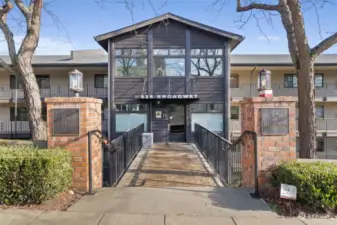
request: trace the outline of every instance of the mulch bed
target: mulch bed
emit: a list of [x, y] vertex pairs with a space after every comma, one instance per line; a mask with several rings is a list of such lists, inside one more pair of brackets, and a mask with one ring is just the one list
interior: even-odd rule
[[12, 208], [19, 209], [39, 210], [52, 211], [65, 211], [73, 204], [83, 196], [82, 194], [66, 191], [56, 195], [56, 197], [52, 199], [46, 201], [41, 204], [37, 205], [20, 205], [14, 206], [0, 205], [0, 209], [5, 209], [9, 208], [14, 209]]
[[267, 191], [265, 191], [262, 195], [263, 199], [270, 205], [271, 209], [281, 216], [290, 217], [314, 218], [320, 218], [324, 219], [329, 218], [337, 218], [337, 208], [336, 210], [331, 212], [327, 212], [322, 209], [315, 209], [311, 207], [309, 207], [298, 201], [289, 200], [285, 199], [281, 199], [279, 196], [280, 190], [278, 189], [271, 189]]

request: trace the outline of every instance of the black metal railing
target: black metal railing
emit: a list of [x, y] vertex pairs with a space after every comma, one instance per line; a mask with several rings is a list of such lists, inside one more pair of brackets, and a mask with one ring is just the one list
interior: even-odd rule
[[[246, 131], [242, 133], [240, 137], [236, 140], [232, 142], [227, 140], [215, 133], [198, 124], [195, 124], [194, 140], [196, 145], [205, 158], [219, 176], [223, 184], [227, 186], [242, 186], [242, 145], [244, 138], [249, 137], [249, 135], [254, 142], [254, 146], [255, 162], [257, 162], [256, 139], [256, 133], [251, 131]], [[255, 183], [256, 193], [258, 193], [258, 189], [257, 180], [258, 176], [255, 173]], [[256, 167], [257, 169], [257, 163], [255, 163]]]
[[[103, 157], [103, 186], [115, 186], [120, 180], [130, 165], [142, 146], [142, 135], [144, 131], [144, 124], [142, 124], [127, 132], [115, 139], [111, 141], [104, 136], [102, 132], [97, 130], [89, 132], [89, 144], [91, 144], [90, 142], [92, 135], [98, 135], [102, 141]], [[90, 181], [90, 175], [89, 178]]]

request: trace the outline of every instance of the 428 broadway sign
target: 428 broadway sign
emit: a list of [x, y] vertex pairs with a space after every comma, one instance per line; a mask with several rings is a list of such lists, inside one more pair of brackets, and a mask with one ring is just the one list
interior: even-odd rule
[[139, 95], [141, 96], [136, 96], [137, 99], [197, 99], [198, 97], [198, 95]]

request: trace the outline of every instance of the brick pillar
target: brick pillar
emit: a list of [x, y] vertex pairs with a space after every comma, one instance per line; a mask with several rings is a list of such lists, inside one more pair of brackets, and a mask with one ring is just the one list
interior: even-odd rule
[[[93, 98], [75, 97], [55, 97], [51, 98], [46, 98], [45, 101], [47, 105], [48, 141], [48, 148], [62, 147], [68, 149], [72, 154], [72, 164], [74, 169], [73, 174], [73, 178], [72, 189], [83, 192], [88, 192], [89, 188], [89, 175], [88, 132], [94, 130], [101, 130], [101, 108], [102, 100]], [[93, 188], [98, 188], [102, 187], [102, 153], [100, 141], [97, 136], [92, 136], [92, 160]]]
[[[257, 148], [258, 170], [259, 187], [264, 188], [268, 181], [268, 169], [273, 166], [283, 161], [296, 160], [296, 104], [297, 98], [293, 97], [274, 97], [270, 98], [256, 97], [251, 98], [246, 98], [240, 102], [241, 108], [241, 127], [242, 132], [247, 131], [254, 131], [257, 135]], [[255, 181], [255, 165], [254, 142], [251, 137], [245, 137], [243, 141], [242, 159], [243, 179], [243, 186], [248, 187], [254, 187]], [[268, 110], [272, 109], [272, 113], [265, 113], [262, 120], [262, 111], [267, 109]], [[287, 112], [287, 116], [278, 116], [278, 111]], [[275, 128], [271, 133], [271, 126]], [[289, 121], [283, 120], [288, 117]], [[283, 129], [282, 133], [279, 129]], [[280, 132], [279, 135], [275, 133]], [[264, 128], [264, 134], [262, 131]]]

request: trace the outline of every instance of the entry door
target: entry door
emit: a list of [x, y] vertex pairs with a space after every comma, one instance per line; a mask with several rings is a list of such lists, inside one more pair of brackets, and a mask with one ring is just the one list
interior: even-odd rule
[[183, 104], [170, 104], [168, 105], [169, 119], [169, 138], [170, 142], [185, 142], [185, 105]]
[[169, 136], [169, 126], [168, 128], [169, 120], [169, 116], [167, 104], [164, 104], [160, 102], [157, 102], [153, 104], [152, 111], [152, 130], [154, 134], [154, 142], [165, 142], [168, 140]]

